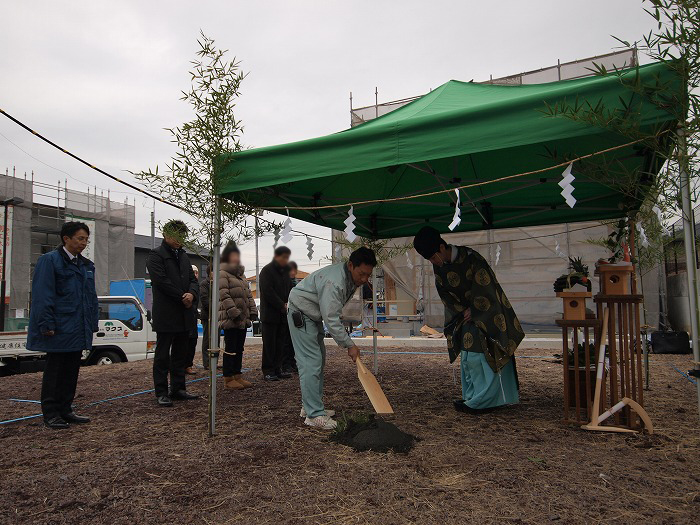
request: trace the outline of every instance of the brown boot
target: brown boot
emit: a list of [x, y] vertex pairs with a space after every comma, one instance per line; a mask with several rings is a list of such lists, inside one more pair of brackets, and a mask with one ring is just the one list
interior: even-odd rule
[[239, 390], [245, 388], [242, 384], [235, 379], [235, 377], [226, 377], [224, 378], [225, 384], [225, 388], [233, 390]]
[[236, 381], [244, 387], [242, 388], [249, 388], [253, 386], [252, 382], [245, 380], [241, 374], [238, 374], [233, 376]]

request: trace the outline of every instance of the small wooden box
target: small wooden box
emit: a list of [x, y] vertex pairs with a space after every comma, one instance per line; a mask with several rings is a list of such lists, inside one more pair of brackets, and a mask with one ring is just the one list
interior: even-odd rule
[[630, 294], [630, 289], [631, 277], [633, 270], [633, 265], [630, 263], [615, 263], [613, 264], [602, 264], [598, 266], [597, 271], [600, 277], [601, 289], [602, 294], [607, 295], [626, 295]]
[[581, 292], [563, 291], [561, 292], [557, 292], [557, 297], [563, 298], [563, 308], [564, 306], [563, 317], [564, 320], [586, 320], [586, 308], [585, 299], [592, 297], [591, 292]]

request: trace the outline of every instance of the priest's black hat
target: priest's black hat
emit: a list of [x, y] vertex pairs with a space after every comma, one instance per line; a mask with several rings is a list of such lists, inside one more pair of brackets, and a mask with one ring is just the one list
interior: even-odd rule
[[417, 234], [414, 238], [413, 244], [415, 249], [423, 258], [428, 259], [440, 250], [440, 246], [443, 244], [447, 245], [447, 244], [435, 228], [428, 226], [424, 226]]

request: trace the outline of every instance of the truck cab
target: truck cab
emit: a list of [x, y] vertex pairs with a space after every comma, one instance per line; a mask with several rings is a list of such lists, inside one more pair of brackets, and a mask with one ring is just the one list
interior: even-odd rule
[[155, 334], [151, 328], [150, 317], [142, 303], [136, 297], [128, 296], [100, 296], [98, 300], [99, 315], [98, 330], [94, 335], [92, 350], [83, 352], [83, 362], [87, 364], [111, 364], [117, 362], [132, 361], [152, 358], [155, 351]]
[[[155, 350], [156, 335], [151, 326], [150, 317], [145, 307], [137, 297], [129, 296], [98, 296], [99, 315], [98, 330], [93, 337], [92, 348], [83, 352], [82, 361], [83, 365], [102, 365], [153, 358]], [[44, 353], [31, 351], [26, 349], [27, 332], [0, 332], [0, 376], [27, 371], [43, 369]]]

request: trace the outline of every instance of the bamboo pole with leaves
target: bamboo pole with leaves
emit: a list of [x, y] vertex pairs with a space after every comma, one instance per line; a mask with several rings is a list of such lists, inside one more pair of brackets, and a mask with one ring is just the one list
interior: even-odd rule
[[241, 85], [246, 76], [235, 57], [229, 59], [227, 50], [219, 49], [213, 40], [200, 31], [197, 51], [189, 72], [191, 87], [182, 93], [181, 100], [188, 104], [194, 113], [192, 120], [166, 130], [171, 136], [176, 150], [165, 170], [153, 169], [132, 173], [142, 183], [165, 200], [187, 211], [191, 219], [188, 223], [190, 234], [185, 244], [191, 248], [207, 247], [213, 275], [211, 285], [210, 326], [210, 348], [213, 353], [210, 362], [209, 434], [213, 436], [215, 432], [216, 388], [216, 360], [219, 344], [217, 316], [219, 299], [218, 288], [218, 272], [219, 254], [222, 238], [243, 242], [275, 227], [274, 223], [266, 222], [259, 226], [257, 220], [253, 227], [246, 220], [258, 210], [247, 204], [216, 197], [213, 175], [217, 167], [217, 159], [224, 154], [239, 151], [243, 148], [241, 141], [243, 130], [242, 122], [236, 118], [234, 111], [241, 92]]

